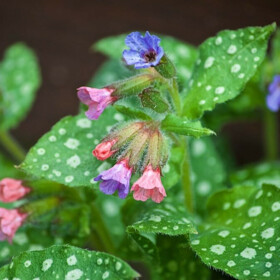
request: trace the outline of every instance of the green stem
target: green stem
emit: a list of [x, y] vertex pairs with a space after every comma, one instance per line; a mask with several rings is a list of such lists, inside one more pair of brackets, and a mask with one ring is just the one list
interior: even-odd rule
[[189, 149], [187, 138], [184, 137], [182, 142], [184, 145], [184, 159], [182, 167], [182, 184], [184, 195], [185, 204], [187, 208], [190, 213], [193, 213], [194, 209], [193, 201], [193, 192], [191, 178], [191, 168], [189, 154], [188, 148]]
[[277, 118], [277, 114], [274, 113], [268, 110], [264, 110], [264, 127], [265, 147], [266, 159], [269, 161], [273, 161], [277, 159], [278, 155], [278, 129]]
[[3, 146], [18, 162], [18, 163], [22, 162], [25, 158], [25, 152], [21, 146], [19, 144], [9, 133], [4, 131], [0, 131], [0, 144], [1, 142]]
[[177, 81], [174, 79], [172, 79], [172, 87], [170, 87], [170, 93], [173, 100], [174, 105], [176, 109], [177, 114], [180, 115], [181, 115], [182, 111], [181, 104], [181, 99], [179, 93]]
[[[93, 204], [92, 203], [91, 207], [95, 230], [99, 238], [103, 244], [103, 247], [106, 251], [107, 252], [111, 254], [115, 254], [116, 252], [115, 247], [113, 243], [110, 235], [105, 224], [98, 208]], [[100, 246], [100, 244], [97, 244], [97, 246]]]

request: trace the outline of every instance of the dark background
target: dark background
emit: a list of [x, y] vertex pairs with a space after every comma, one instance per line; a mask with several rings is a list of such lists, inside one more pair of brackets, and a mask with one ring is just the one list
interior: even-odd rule
[[[185, 1], [181, 0], [163, 1], [156, 0], [152, 1], [123, 0], [81, 1], [66, 0], [62, 1], [54, 0], [43, 1], [35, 0], [18, 1], [12, 0], [6, 1], [0, 0], [0, 32], [1, 36], [0, 49], [1, 57], [3, 52], [10, 44], [20, 41], [24, 41], [35, 50], [39, 58], [42, 73], [43, 81], [33, 108], [24, 122], [13, 133], [27, 148], [34, 144], [38, 138], [63, 116], [77, 113], [78, 102], [76, 95], [76, 88], [87, 83], [92, 75], [104, 60], [104, 56], [90, 51], [90, 46], [99, 39], [104, 37], [134, 30], [146, 30], [171, 35], [195, 45], [199, 44], [222, 29], [234, 29], [251, 25], [264, 25], [275, 21], [280, 23], [280, 1], [256, 0], [236, 0], [232, 1], [220, 0], [209, 1], [205, 0]], [[262, 127], [258, 122], [243, 124], [233, 124], [225, 128], [224, 132], [229, 136], [239, 163], [259, 160], [263, 156], [262, 134]]]

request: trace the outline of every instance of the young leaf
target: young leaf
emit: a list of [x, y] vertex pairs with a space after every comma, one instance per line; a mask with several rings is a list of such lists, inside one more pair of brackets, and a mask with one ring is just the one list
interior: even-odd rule
[[221, 32], [216, 36], [208, 39], [199, 47], [199, 57], [189, 84], [190, 88], [184, 104], [184, 115], [191, 119], [196, 119], [201, 117], [206, 110], [213, 110], [216, 104], [222, 103], [226, 101], [234, 98], [242, 91], [246, 84], [256, 72], [258, 67], [262, 62], [265, 56], [269, 37], [275, 29], [275, 24], [262, 27], [250, 27], [234, 31], [226, 30]]
[[237, 187], [230, 190], [224, 190], [212, 196], [208, 204], [208, 213], [209, 217], [205, 224], [198, 230], [199, 234], [195, 236], [191, 236], [191, 246], [206, 264], [222, 270], [238, 279], [279, 279], [280, 275], [279, 268], [279, 257], [277, 252], [279, 251], [279, 239], [280, 227], [279, 223], [280, 197], [280, 189], [272, 185], [265, 185], [261, 189], [253, 187]]
[[149, 108], [158, 113], [162, 113], [166, 112], [169, 108], [169, 106], [167, 102], [163, 99], [159, 91], [151, 90], [146, 90], [148, 91], [143, 91], [143, 92], [140, 96], [143, 107], [145, 107]]
[[200, 122], [198, 121], [189, 121], [186, 117], [182, 118], [175, 115], [170, 114], [169, 113], [163, 121], [162, 120], [161, 127], [162, 129], [169, 132], [173, 132], [182, 135], [191, 136], [197, 138], [201, 137], [202, 136], [206, 136], [210, 135], [215, 134], [214, 132], [209, 129], [205, 128], [202, 127]]
[[0, 275], [2, 278], [27, 280], [36, 279], [62, 279], [66, 280], [99, 279], [122, 279], [127, 280], [139, 277], [139, 274], [130, 267], [130, 266], [120, 259], [105, 253], [90, 251], [67, 245], [56, 245], [44, 250], [31, 252], [25, 252], [14, 258], [11, 264], [0, 269]]
[[233, 185], [257, 186], [261, 187], [264, 183], [269, 184], [273, 184], [279, 187], [280, 189], [280, 172], [279, 174], [280, 167], [280, 163], [278, 162], [275, 162], [271, 163], [264, 163], [253, 165], [248, 166], [236, 172], [231, 175], [231, 181]]
[[0, 64], [0, 130], [7, 130], [14, 127], [22, 120], [29, 110], [33, 102], [37, 90], [41, 81], [38, 63], [36, 56], [33, 51], [22, 43], [17, 43], [10, 47], [6, 52], [3, 60]]
[[122, 115], [114, 110], [111, 106], [105, 110], [98, 120], [94, 121], [88, 120], [83, 113], [75, 117], [69, 116], [64, 118], [53, 127], [50, 132], [46, 133], [29, 152], [24, 162], [22, 163], [21, 168], [28, 173], [40, 178], [45, 178], [69, 186], [88, 186], [92, 187], [94, 183], [92, 179], [98, 175], [103, 170], [110, 167], [110, 163], [98, 161], [92, 154], [92, 151], [99, 142], [108, 132], [115, 123], [124, 119]]
[[121, 105], [114, 105], [114, 108], [119, 112], [122, 114], [127, 116], [133, 119], [151, 120], [152, 118], [148, 115], [146, 114], [142, 111], [129, 107]]

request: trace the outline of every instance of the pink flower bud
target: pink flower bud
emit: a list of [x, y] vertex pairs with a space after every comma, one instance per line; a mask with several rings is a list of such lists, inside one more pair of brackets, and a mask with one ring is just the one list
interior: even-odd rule
[[89, 119], [94, 120], [98, 119], [101, 114], [107, 106], [113, 103], [117, 100], [117, 97], [111, 95], [114, 91], [114, 89], [107, 88], [99, 89], [87, 87], [82, 87], [78, 88], [78, 96], [81, 102], [90, 107], [86, 113], [86, 115]]
[[0, 201], [5, 202], [12, 202], [16, 201], [26, 195], [26, 194], [30, 192], [30, 188], [24, 187], [21, 180], [17, 180], [9, 178], [6, 178], [0, 181]]
[[96, 147], [93, 151], [93, 155], [99, 160], [105, 160], [111, 156], [117, 151], [115, 150], [111, 150], [114, 145], [117, 141], [118, 140], [114, 139], [112, 140], [106, 141], [99, 144]]
[[164, 188], [161, 182], [160, 176], [160, 167], [153, 171], [153, 169], [150, 163], [145, 169], [142, 176], [134, 183], [130, 191], [134, 191], [133, 197], [136, 200], [146, 201], [150, 197], [154, 202], [159, 203], [163, 200], [166, 195], [165, 189]]
[[0, 240], [4, 240], [7, 239], [11, 244], [15, 233], [17, 230], [22, 224], [26, 218], [28, 214], [20, 213], [18, 209], [11, 209], [0, 208]]

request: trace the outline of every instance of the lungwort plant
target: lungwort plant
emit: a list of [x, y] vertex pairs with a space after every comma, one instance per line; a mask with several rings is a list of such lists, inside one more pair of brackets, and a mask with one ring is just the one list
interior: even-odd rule
[[[0, 66], [0, 139], [1, 145], [0, 168], [0, 279], [10, 280], [79, 279], [156, 279], [267, 279], [280, 280], [280, 165], [278, 161], [277, 114], [280, 108], [280, 33], [273, 24], [262, 27], [250, 27], [237, 30], [225, 30], [208, 39], [197, 48], [170, 37], [137, 32], [101, 39], [92, 48], [108, 57], [89, 83], [77, 89], [77, 98], [81, 102], [77, 116], [67, 116], [54, 125], [26, 154], [8, 131], [17, 126], [29, 110], [41, 81], [38, 63], [34, 52], [22, 43], [11, 46], [5, 53]], [[264, 162], [240, 168], [234, 164], [234, 157], [223, 135], [222, 127], [229, 122], [248, 120], [262, 120], [264, 127]], [[269, 42], [271, 46], [267, 55]]]

